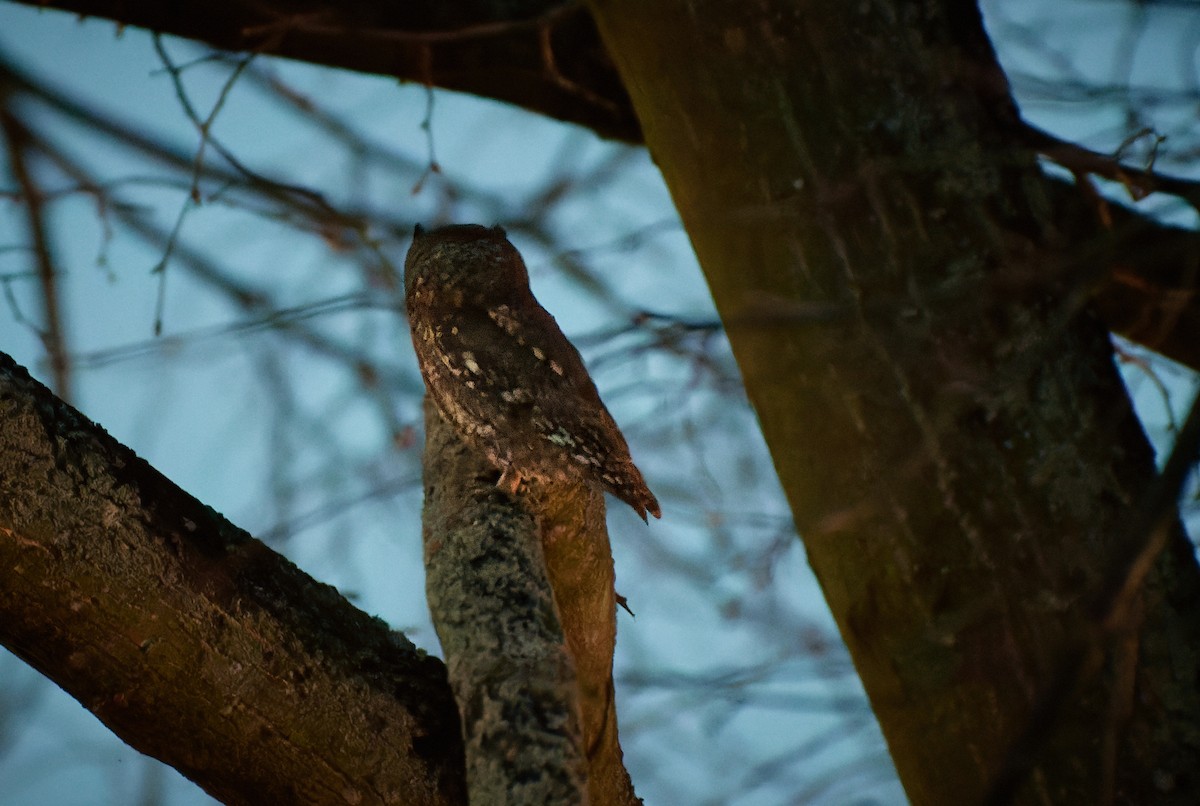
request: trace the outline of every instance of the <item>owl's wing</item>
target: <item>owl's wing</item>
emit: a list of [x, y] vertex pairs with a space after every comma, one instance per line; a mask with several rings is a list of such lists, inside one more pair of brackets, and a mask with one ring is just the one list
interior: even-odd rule
[[435, 399], [457, 424], [491, 449], [504, 469], [510, 466], [520, 473], [549, 478], [573, 472], [595, 482], [632, 505], [645, 520], [646, 512], [660, 516], [659, 506], [633, 463], [625, 439], [600, 398], [577, 350], [570, 344], [551, 315], [531, 300], [532, 305], [455, 308], [435, 331], [436, 349], [430, 354], [426, 376]]
[[456, 343], [463, 355], [463, 367], [478, 383], [491, 388], [515, 406], [535, 405], [551, 414], [563, 402], [581, 413], [597, 406], [605, 419], [610, 418], [578, 352], [565, 336], [552, 316], [533, 299], [529, 304], [521, 305], [519, 310], [513, 306], [502, 304], [489, 308], [460, 308], [448, 341]]

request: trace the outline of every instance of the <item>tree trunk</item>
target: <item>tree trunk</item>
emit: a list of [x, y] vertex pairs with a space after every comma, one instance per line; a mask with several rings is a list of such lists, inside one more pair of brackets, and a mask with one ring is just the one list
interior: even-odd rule
[[[1190, 546], [1171, 517], [1168, 544], [1136, 596], [1136, 616], [1103, 626], [1111, 585], [1147, 538], [1127, 526], [1155, 480], [1153, 458], [1113, 365], [1108, 335], [1088, 309], [1068, 244], [1061, 241], [1034, 156], [1012, 147], [1019, 122], [975, 8], [962, 2], [790, 2], [593, 0], [591, 5], [710, 283], [810, 558], [875, 709], [907, 792], [915, 804], [977, 803], [1018, 780], [1023, 803], [1195, 803], [1200, 706], [1195, 646], [1200, 645], [1200, 580]], [[1082, 657], [1082, 679], [1054, 702], [1042, 742], [1025, 735], [1064, 675]]]

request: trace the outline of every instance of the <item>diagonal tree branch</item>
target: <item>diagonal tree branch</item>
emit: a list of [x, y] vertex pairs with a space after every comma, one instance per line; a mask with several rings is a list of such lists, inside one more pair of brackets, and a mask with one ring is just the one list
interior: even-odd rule
[[1094, 289], [1093, 299], [1098, 312], [1110, 330], [1192, 368], [1200, 370], [1200, 232], [1163, 223], [1133, 208], [1105, 201], [1078, 184], [1047, 177], [1044, 184], [1055, 210], [1054, 224], [1069, 241], [1070, 262], [1079, 273], [1074, 280]]
[[301, 4], [270, 0], [254, 4], [231, 1], [162, 3], [115, 0], [69, 0], [50, 2], [18, 0], [42, 9], [49, 7], [197, 40], [228, 51], [250, 51], [403, 79], [494, 98], [592, 129], [603, 136], [639, 142], [640, 130], [626, 94], [600, 41], [590, 16], [581, 3], [558, 0], [527, 0], [521, 3], [471, 2], [374, 3], [363, 0], [342, 3], [310, 2]]
[[444, 667], [380, 621], [353, 608], [334, 589], [316, 581], [180, 489], [0, 354], [0, 642], [60, 685], [131, 745], [172, 765], [225, 803], [463, 803], [462, 747]]

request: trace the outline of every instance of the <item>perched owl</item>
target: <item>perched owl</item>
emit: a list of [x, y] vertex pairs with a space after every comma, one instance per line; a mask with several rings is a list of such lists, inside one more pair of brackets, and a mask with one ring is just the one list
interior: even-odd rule
[[542, 481], [581, 480], [627, 501], [645, 521], [648, 513], [661, 518], [660, 506], [633, 462], [625, 439], [600, 398], [577, 350], [570, 344], [551, 315], [533, 297], [522, 258], [501, 228], [459, 224], [426, 232], [418, 225], [405, 264], [406, 305], [416, 354], [428, 391], [443, 416], [468, 443], [483, 451], [502, 474], [497, 486], [515, 493], [523, 477]]

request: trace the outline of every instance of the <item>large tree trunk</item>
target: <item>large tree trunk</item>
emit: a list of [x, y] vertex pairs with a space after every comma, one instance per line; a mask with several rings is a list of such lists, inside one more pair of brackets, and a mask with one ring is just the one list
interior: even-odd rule
[[[791, 2], [593, 0], [592, 7], [709, 280], [814, 568], [872, 701], [907, 791], [915, 803], [976, 803], [1018, 781], [1023, 802], [1195, 803], [1200, 711], [1196, 647], [1200, 642], [1200, 578], [1189, 546], [1172, 516], [1168, 544], [1123, 619], [1097, 622], [1114, 611], [1110, 584], [1146, 539], [1127, 525], [1156, 479], [1152, 456], [1113, 364], [1107, 332], [1088, 310], [1068, 244], [1056, 241], [1054, 212], [1032, 155], [1012, 147], [1019, 123], [975, 8], [962, 2]], [[1078, 666], [1083, 680], [1054, 697], [1055, 688]], [[1045, 738], [1026, 735], [1035, 714]]]

